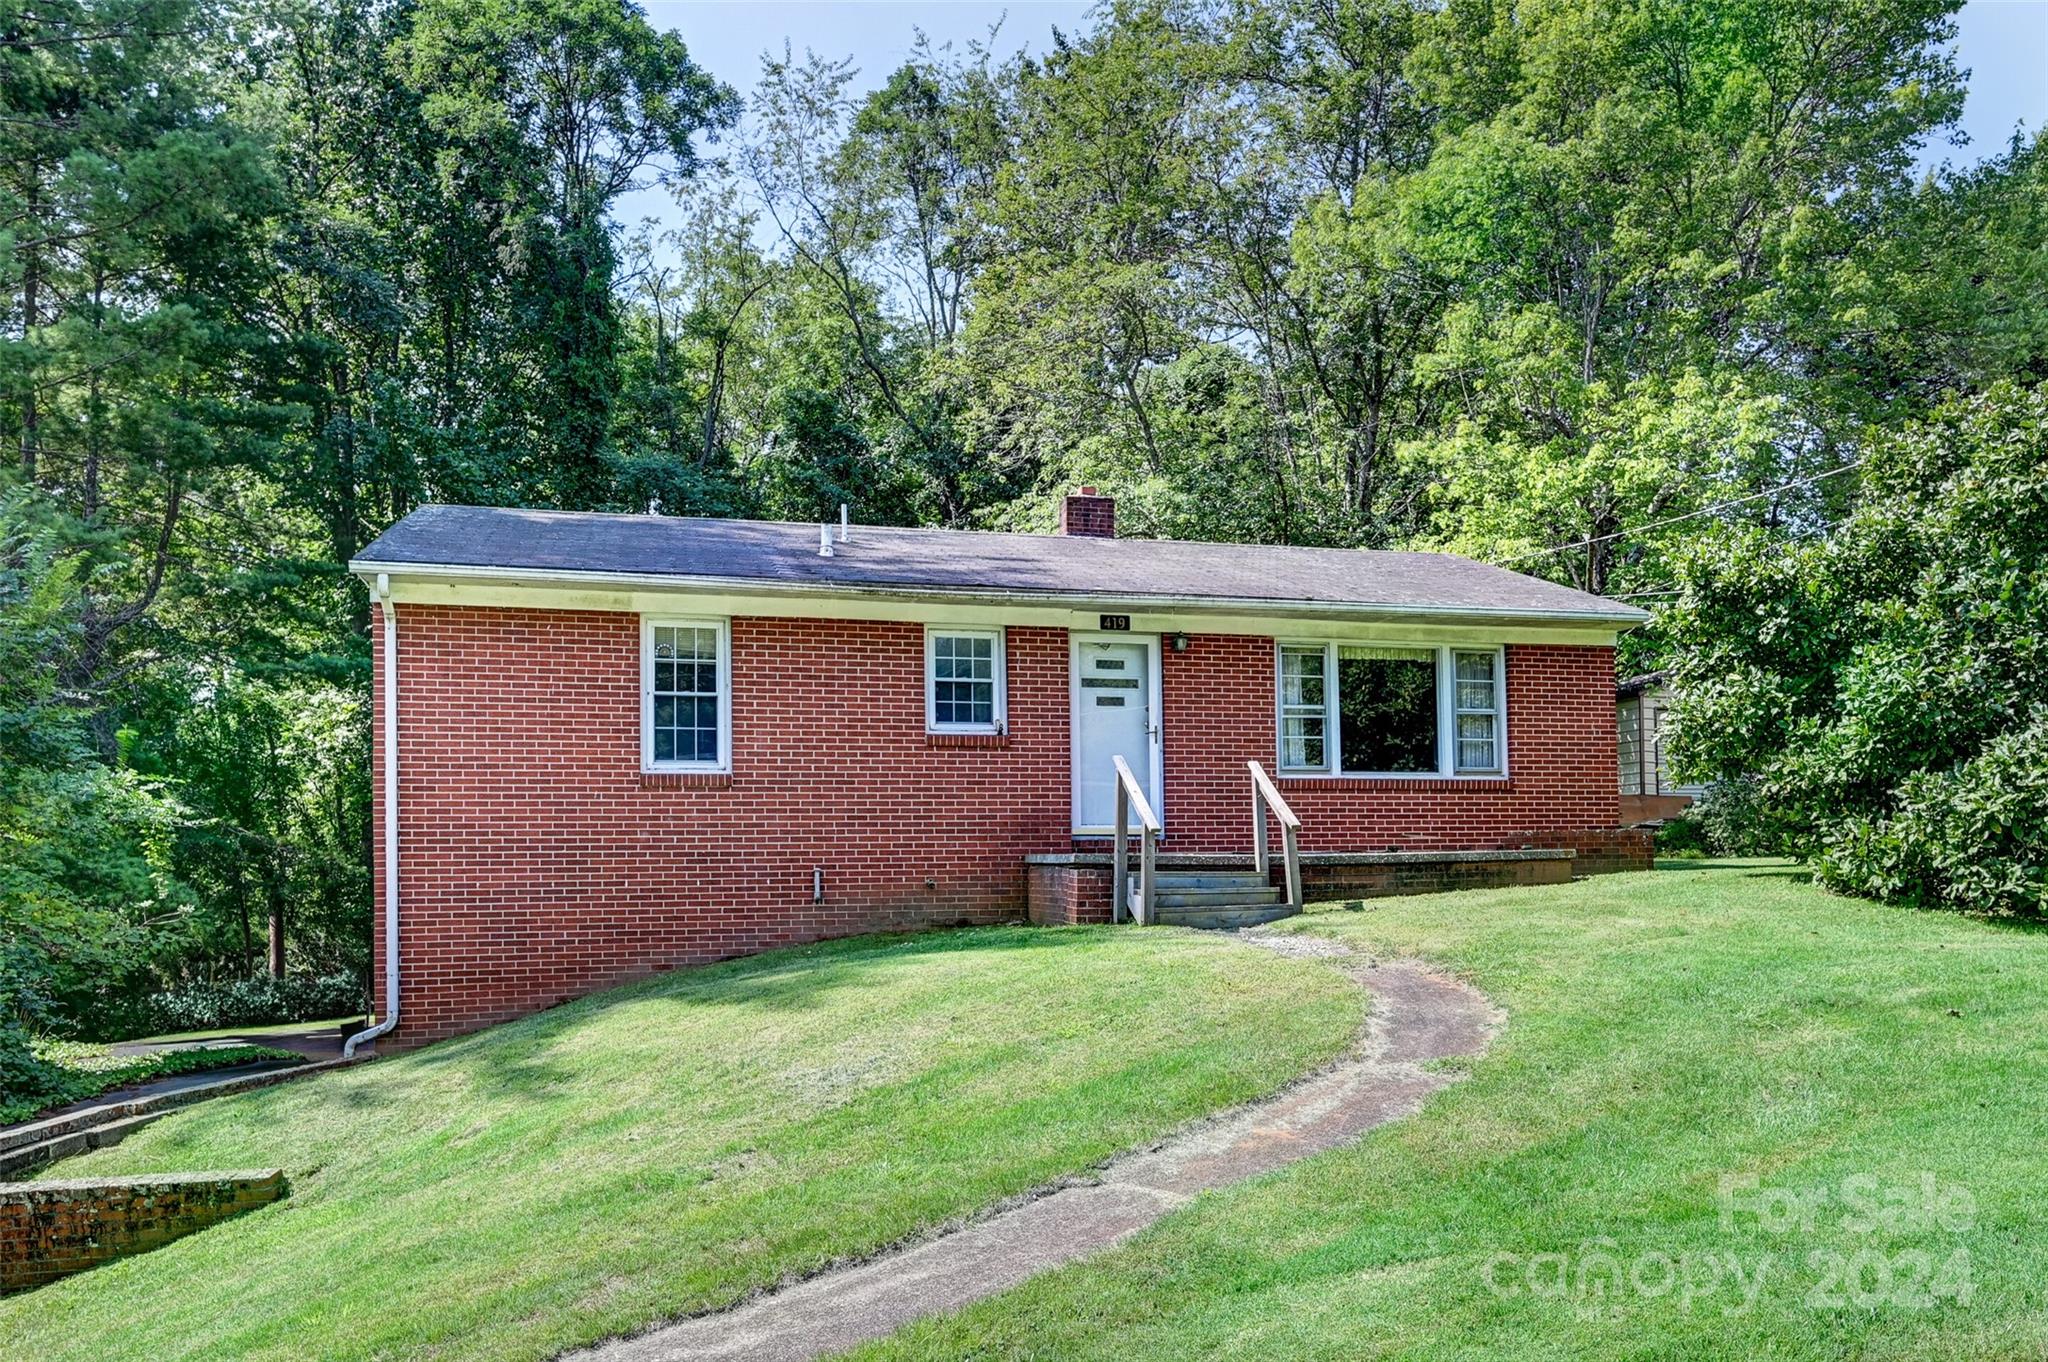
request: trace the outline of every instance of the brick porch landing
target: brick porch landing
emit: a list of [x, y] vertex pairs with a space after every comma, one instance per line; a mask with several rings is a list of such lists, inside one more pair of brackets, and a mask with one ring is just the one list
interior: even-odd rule
[[[1304, 897], [1311, 902], [1439, 892], [1471, 888], [1564, 883], [1571, 879], [1577, 859], [1574, 849], [1559, 848], [1468, 851], [1417, 851], [1365, 853], [1304, 853], [1301, 858]], [[1040, 926], [1111, 921], [1112, 858], [1106, 851], [1027, 855], [1027, 917]], [[1162, 870], [1239, 869], [1252, 866], [1249, 856], [1229, 854], [1160, 853], [1156, 862]], [[1282, 872], [1276, 855], [1270, 871], [1276, 885]]]

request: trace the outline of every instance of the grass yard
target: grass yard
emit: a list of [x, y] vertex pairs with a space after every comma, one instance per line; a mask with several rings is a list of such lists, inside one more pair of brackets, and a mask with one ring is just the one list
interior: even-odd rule
[[1205, 1198], [1114, 1251], [863, 1351], [866, 1362], [889, 1358], [1432, 1359], [1566, 1358], [2043, 1358], [2048, 1339], [2048, 932], [1823, 896], [1790, 867], [1712, 862], [1559, 886], [1376, 901], [1361, 910], [1322, 909], [1285, 924], [1389, 956], [1421, 956], [1463, 972], [1509, 1012], [1507, 1027], [1465, 1081], [1355, 1147]]
[[1095, 1162], [1210, 1110], [1258, 1096], [1345, 1049], [1363, 1018], [1363, 997], [1329, 970], [1183, 932], [1012, 928], [854, 940], [670, 975], [421, 1052], [212, 1103], [167, 1118], [120, 1145], [52, 1168], [51, 1177], [284, 1166], [293, 1188], [288, 1200], [168, 1246], [0, 1303], [0, 1354], [10, 1359], [535, 1359], [670, 1315], [720, 1306], [786, 1275], [866, 1252]]

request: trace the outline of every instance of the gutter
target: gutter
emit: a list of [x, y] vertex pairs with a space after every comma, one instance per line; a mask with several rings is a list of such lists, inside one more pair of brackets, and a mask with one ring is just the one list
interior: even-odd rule
[[1114, 595], [1035, 592], [1024, 590], [826, 582], [802, 582], [692, 574], [654, 574], [476, 565], [393, 562], [357, 559], [348, 564], [350, 571], [367, 579], [373, 572], [381, 584], [394, 572], [423, 578], [546, 585], [707, 592], [793, 598], [860, 599], [1000, 605], [1126, 612], [1137, 606], [1162, 612], [1252, 614], [1341, 619], [1421, 618], [1555, 624], [1595, 624], [1621, 630], [1649, 622], [1650, 614], [1634, 607], [1594, 610], [1428, 605], [1125, 593]]
[[399, 790], [397, 622], [388, 573], [379, 571], [376, 576], [373, 593], [381, 609], [383, 632], [384, 695], [383, 716], [385, 960], [386, 982], [385, 1012], [377, 1024], [346, 1039], [341, 1058], [352, 1059], [358, 1046], [392, 1031], [399, 1018], [399, 837], [398, 794]]

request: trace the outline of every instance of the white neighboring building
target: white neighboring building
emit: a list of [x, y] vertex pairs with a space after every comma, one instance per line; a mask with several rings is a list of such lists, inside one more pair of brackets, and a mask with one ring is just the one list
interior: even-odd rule
[[1665, 715], [1673, 695], [1661, 670], [1624, 680], [1617, 684], [1617, 729], [1622, 822], [1626, 824], [1660, 821], [1677, 815], [1704, 792], [1704, 785], [1677, 783], [1672, 779], [1663, 741]]

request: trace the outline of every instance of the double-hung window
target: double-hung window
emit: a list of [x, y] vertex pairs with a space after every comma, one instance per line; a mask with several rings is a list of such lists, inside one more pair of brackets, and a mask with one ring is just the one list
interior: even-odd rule
[[925, 678], [928, 732], [995, 734], [1005, 732], [1006, 706], [1003, 630], [934, 626], [927, 630]]
[[674, 620], [649, 618], [643, 621], [643, 666], [642, 699], [643, 768], [650, 771], [723, 772], [730, 769], [730, 681], [726, 624], [716, 620]]
[[1505, 774], [1506, 744], [1503, 652], [1498, 648], [1283, 641], [1278, 656], [1278, 728], [1280, 769], [1286, 773], [1379, 776], [1495, 776]]
[[1496, 650], [1453, 650], [1450, 657], [1453, 671], [1454, 762], [1457, 772], [1498, 773], [1503, 769], [1501, 745], [1502, 690], [1500, 656]]

